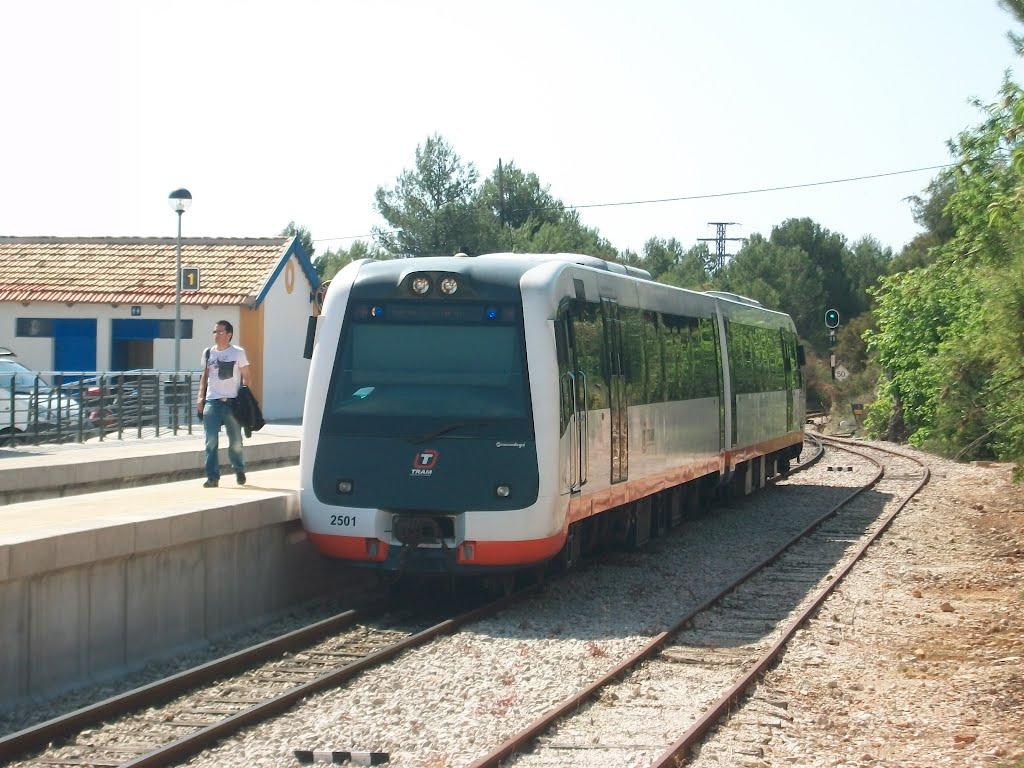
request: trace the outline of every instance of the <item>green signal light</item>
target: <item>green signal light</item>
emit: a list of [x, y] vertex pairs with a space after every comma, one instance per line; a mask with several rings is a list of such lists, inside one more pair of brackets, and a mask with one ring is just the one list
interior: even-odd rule
[[833, 309], [828, 309], [825, 313], [825, 324], [827, 328], [833, 329], [839, 326], [839, 314], [837, 310]]

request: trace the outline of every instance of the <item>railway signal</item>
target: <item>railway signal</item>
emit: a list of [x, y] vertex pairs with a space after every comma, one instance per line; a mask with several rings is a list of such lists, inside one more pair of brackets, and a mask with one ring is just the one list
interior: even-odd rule
[[[831, 308], [826, 310], [824, 317], [825, 324], [829, 331], [829, 346], [834, 348], [836, 341], [836, 329], [839, 324], [839, 314], [836, 309]], [[831, 376], [833, 380], [837, 380], [837, 371], [835, 359], [835, 353], [831, 354]], [[839, 380], [846, 379], [846, 373], [843, 368], [843, 374]]]

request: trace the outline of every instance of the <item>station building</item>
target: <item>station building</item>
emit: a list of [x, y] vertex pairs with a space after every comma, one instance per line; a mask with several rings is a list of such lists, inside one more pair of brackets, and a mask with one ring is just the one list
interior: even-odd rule
[[[37, 371], [77, 373], [144, 369], [172, 373], [175, 366], [175, 339], [177, 238], [90, 238], [0, 237], [0, 347], [9, 347], [24, 366]], [[301, 418], [309, 367], [303, 351], [308, 316], [318, 313], [316, 299], [320, 281], [297, 236], [267, 238], [185, 238], [181, 239], [180, 364], [182, 371], [199, 372], [203, 351], [213, 343], [212, 330], [219, 320], [228, 320], [234, 327], [233, 342], [245, 348], [251, 365], [252, 386], [267, 419]]]

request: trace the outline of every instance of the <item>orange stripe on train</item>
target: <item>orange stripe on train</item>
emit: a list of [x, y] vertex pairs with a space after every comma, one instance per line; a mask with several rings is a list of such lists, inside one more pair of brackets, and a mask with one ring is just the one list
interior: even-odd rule
[[[564, 545], [564, 533], [547, 538], [519, 541], [465, 541], [456, 548], [456, 563], [469, 565], [488, 565], [529, 564], [542, 562], [556, 555]], [[322, 554], [351, 561], [370, 562], [382, 562], [386, 559], [390, 546], [387, 542], [372, 538], [310, 533], [309, 538], [315, 549]]]

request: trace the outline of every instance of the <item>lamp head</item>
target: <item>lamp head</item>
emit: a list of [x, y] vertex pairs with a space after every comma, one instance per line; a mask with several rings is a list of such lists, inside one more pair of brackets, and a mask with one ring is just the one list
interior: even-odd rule
[[181, 188], [171, 192], [168, 198], [168, 202], [172, 210], [180, 214], [187, 210], [191, 204], [192, 200], [192, 195], [187, 189]]

